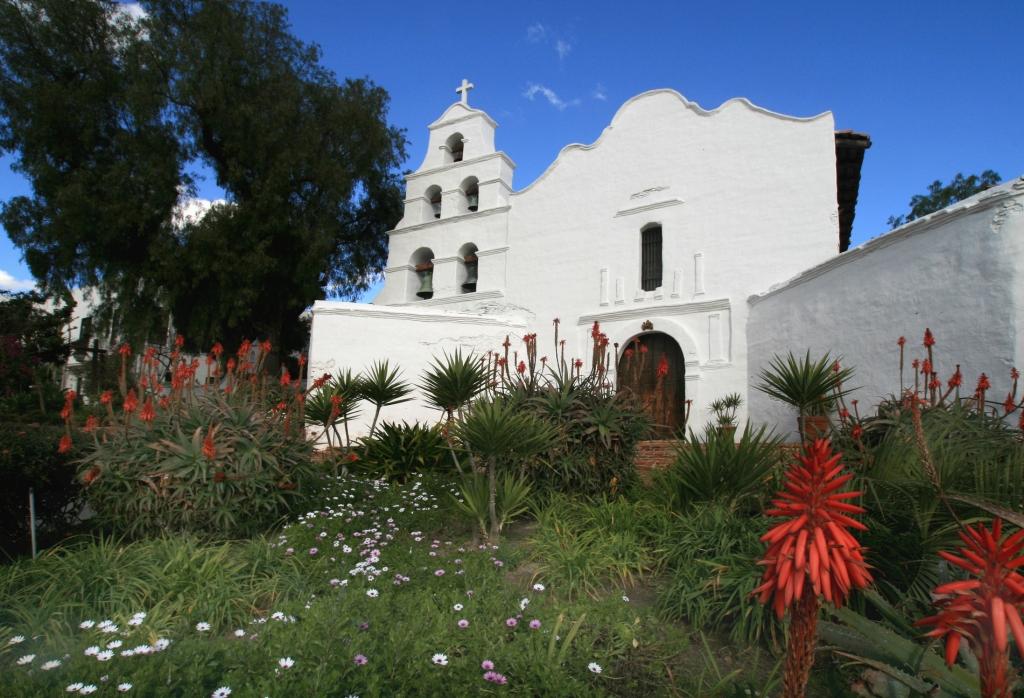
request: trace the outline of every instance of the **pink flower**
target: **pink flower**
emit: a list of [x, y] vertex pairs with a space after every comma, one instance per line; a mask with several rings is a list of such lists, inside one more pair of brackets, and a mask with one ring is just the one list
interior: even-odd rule
[[536, 630], [540, 628], [541, 626], [541, 621], [538, 619], [534, 619], [530, 621], [529, 626], [531, 629]]
[[483, 676], [484, 680], [501, 685], [507, 684], [507, 678], [503, 675], [499, 673], [492, 671], [487, 671]]
[[469, 621], [466, 619], [460, 619], [457, 624], [459, 628], [460, 628], [464, 629], [469, 627]]
[[362, 654], [357, 654], [353, 659], [353, 663], [359, 666], [365, 665], [368, 661], [367, 657]]
[[494, 669], [494, 664], [491, 660], [485, 659], [481, 664], [481, 668], [485, 670], [485, 671], [489, 671]]
[[434, 571], [435, 576], [439, 577], [444, 576], [445, 572], [443, 569], [438, 569]]
[[512, 617], [511, 617], [506, 620], [506, 625], [511, 628], [515, 628], [517, 626], [518, 622], [516, 618]]

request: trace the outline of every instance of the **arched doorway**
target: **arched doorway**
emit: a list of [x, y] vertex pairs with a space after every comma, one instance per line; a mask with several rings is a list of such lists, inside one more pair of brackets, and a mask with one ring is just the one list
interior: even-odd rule
[[662, 438], [673, 438], [685, 424], [685, 362], [683, 353], [677, 342], [667, 334], [660, 332], [646, 332], [630, 339], [618, 360], [617, 369], [618, 391], [627, 390], [634, 394], [655, 423], [655, 434]]

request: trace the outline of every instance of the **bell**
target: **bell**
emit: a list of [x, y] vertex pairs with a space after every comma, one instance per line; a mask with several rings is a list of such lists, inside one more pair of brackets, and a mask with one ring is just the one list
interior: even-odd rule
[[426, 299], [431, 298], [433, 294], [432, 283], [432, 269], [427, 270], [418, 271], [420, 278], [420, 287], [416, 295], [421, 298]]
[[468, 292], [472, 292], [476, 290], [478, 275], [478, 265], [474, 258], [474, 261], [466, 263], [466, 269], [467, 275], [465, 280], [462, 285], [463, 289]]
[[441, 216], [441, 202], [431, 202], [431, 206], [434, 218], [438, 220]]
[[468, 203], [468, 210], [475, 213], [478, 209], [479, 201], [479, 197], [478, 193], [473, 193], [468, 195], [467, 199]]

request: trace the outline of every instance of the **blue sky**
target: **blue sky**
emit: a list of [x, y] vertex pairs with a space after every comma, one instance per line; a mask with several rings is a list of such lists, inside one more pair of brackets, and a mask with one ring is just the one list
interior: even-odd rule
[[[516, 162], [515, 189], [524, 188], [546, 169], [566, 143], [594, 141], [624, 101], [645, 90], [668, 86], [708, 110], [737, 95], [774, 111], [803, 117], [832, 110], [838, 128], [867, 132], [874, 142], [866, 155], [852, 243], [857, 244], [886, 231], [887, 216], [905, 212], [909, 198], [935, 180], [994, 168], [1005, 180], [1024, 174], [1024, 80], [1019, 65], [1024, 2], [1007, 0], [986, 3], [940, 2], [543, 2], [453, 3], [296, 0], [286, 3], [295, 35], [323, 47], [323, 62], [340, 77], [368, 77], [391, 92], [391, 122], [406, 129], [410, 143], [407, 169], [417, 167], [424, 153], [427, 126], [457, 97], [454, 90], [464, 76], [476, 84], [469, 101], [498, 120], [497, 145]], [[6, 235], [0, 237], [0, 288], [29, 275]], [[0, 200], [28, 191], [26, 182], [10, 171], [10, 156], [0, 159]], [[214, 199], [220, 194], [211, 181], [200, 186], [200, 195]]]

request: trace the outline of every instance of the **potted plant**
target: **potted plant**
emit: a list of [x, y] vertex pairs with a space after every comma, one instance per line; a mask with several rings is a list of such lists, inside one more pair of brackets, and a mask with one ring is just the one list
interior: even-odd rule
[[736, 431], [737, 426], [736, 421], [736, 414], [737, 410], [742, 403], [742, 397], [737, 393], [731, 393], [712, 402], [710, 408], [714, 416], [718, 431], [723, 435], [732, 434]]
[[798, 411], [798, 430], [805, 440], [812, 440], [824, 436], [829, 430], [829, 413], [839, 398], [849, 393], [852, 389], [843, 387], [845, 382], [852, 376], [852, 368], [840, 368], [840, 361], [827, 353], [818, 360], [812, 360], [808, 349], [804, 357], [798, 359], [790, 352], [785, 358], [775, 354], [767, 368], [763, 368], [759, 374], [760, 382], [755, 388], [775, 399], [796, 407]]

